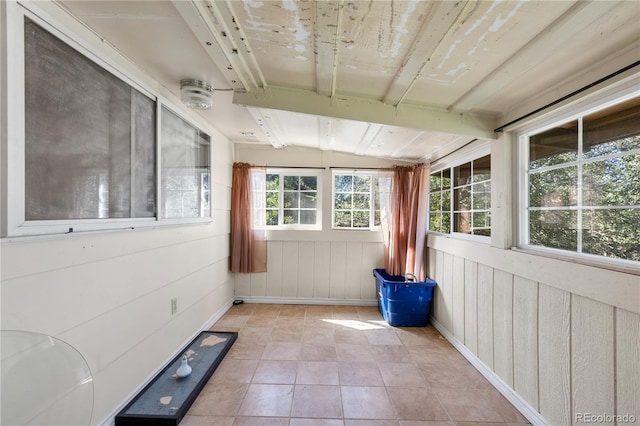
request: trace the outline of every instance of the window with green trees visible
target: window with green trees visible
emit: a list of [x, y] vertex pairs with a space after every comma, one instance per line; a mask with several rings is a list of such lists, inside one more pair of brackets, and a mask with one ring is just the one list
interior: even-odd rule
[[391, 188], [392, 177], [390, 173], [366, 172], [359, 172], [355, 173], [333, 173], [333, 227], [341, 229], [371, 229], [381, 225], [382, 207], [388, 204], [389, 195]]
[[527, 187], [522, 220], [523, 244], [611, 258], [640, 261], [640, 150], [640, 96], [614, 105], [588, 112], [563, 123], [559, 123], [538, 132], [533, 131], [520, 137], [525, 166], [523, 183]]
[[319, 211], [320, 207], [319, 196], [319, 188], [320, 176], [314, 174], [296, 175], [284, 173], [278, 173], [268, 170], [266, 176], [266, 225], [270, 227], [295, 227], [300, 226], [306, 227], [321, 225]]

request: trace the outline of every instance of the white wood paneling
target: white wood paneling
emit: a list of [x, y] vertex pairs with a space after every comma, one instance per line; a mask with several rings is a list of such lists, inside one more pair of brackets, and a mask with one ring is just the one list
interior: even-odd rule
[[612, 307], [577, 295], [571, 295], [571, 350], [572, 404], [574, 413], [615, 413], [614, 380], [614, 323]]
[[494, 349], [494, 370], [509, 387], [513, 387], [513, 275], [499, 270], [494, 270], [494, 296], [493, 311]]
[[332, 242], [330, 248], [331, 252], [330, 259], [330, 288], [329, 297], [341, 299], [345, 298], [345, 293], [346, 273], [347, 267], [346, 262], [347, 246], [346, 242]]
[[618, 415], [631, 414], [635, 413], [637, 420], [640, 414], [640, 315], [635, 314], [625, 310], [620, 309], [616, 309], [615, 313], [616, 345], [616, 412]]
[[314, 242], [302, 241], [298, 243], [299, 254], [298, 257], [298, 296], [310, 298], [313, 297], [315, 281], [314, 280], [315, 254], [315, 246]]
[[267, 272], [263, 273], [259, 273], [251, 274], [251, 291], [250, 296], [265, 296], [267, 289]]
[[282, 255], [283, 243], [280, 241], [267, 241], [267, 262], [266, 285], [266, 296], [273, 297], [278, 297], [282, 296], [282, 272], [283, 260]]
[[314, 254], [315, 259], [313, 273], [313, 281], [314, 283], [313, 296], [319, 298], [329, 298], [330, 294], [330, 267], [326, 267], [331, 263], [331, 243], [322, 241], [320, 242], [315, 242], [314, 245], [315, 249]]
[[362, 259], [360, 283], [361, 284], [360, 293], [360, 297], [364, 299], [376, 299], [376, 288], [375, 279], [373, 276], [373, 269], [384, 266], [378, 266], [381, 262], [383, 248], [382, 244], [376, 243], [362, 243]]
[[476, 262], [465, 260], [464, 264], [465, 270], [464, 280], [465, 316], [465, 338], [464, 343], [474, 355], [478, 356], [478, 322], [477, 305], [478, 301], [477, 297], [478, 281], [478, 266]]
[[537, 330], [538, 318], [538, 283], [518, 276], [514, 276], [513, 289], [513, 342], [514, 374], [513, 387], [533, 408], [538, 409], [538, 334]]
[[282, 292], [281, 296], [286, 297], [294, 297], [298, 296], [298, 284], [299, 262], [299, 247], [298, 242], [286, 241], [282, 243]]
[[251, 284], [252, 274], [235, 274], [235, 294], [237, 297], [250, 296], [251, 294]]
[[478, 313], [478, 356], [489, 368], [493, 369], [494, 363], [494, 359], [493, 348], [494, 344], [493, 339], [493, 278], [494, 272], [493, 268], [483, 265], [478, 265], [478, 283], [477, 292], [478, 300], [477, 305]]
[[363, 252], [362, 254], [363, 246], [362, 242], [347, 242], [346, 249], [346, 264], [344, 285], [345, 289], [344, 294], [346, 299], [361, 299], [361, 280], [362, 272]]
[[435, 250], [430, 252], [434, 255], [429, 257], [433, 259], [434, 277], [437, 284], [435, 291], [434, 314], [438, 321], [444, 325], [446, 322], [446, 317], [447, 313], [445, 300], [444, 298], [444, 294], [447, 284], [444, 279], [444, 256], [442, 252]]
[[443, 286], [443, 305], [440, 313], [442, 318], [443, 324], [447, 329], [452, 330], [453, 302], [453, 255], [447, 253], [443, 253], [443, 274], [442, 278]]
[[551, 424], [566, 425], [571, 424], [572, 419], [571, 394], [570, 324], [571, 312], [570, 294], [545, 285], [539, 284], [538, 318], [539, 352], [539, 411]]
[[458, 340], [465, 341], [465, 264], [464, 258], [457, 256], [453, 256], [452, 297], [452, 325], [453, 333]]

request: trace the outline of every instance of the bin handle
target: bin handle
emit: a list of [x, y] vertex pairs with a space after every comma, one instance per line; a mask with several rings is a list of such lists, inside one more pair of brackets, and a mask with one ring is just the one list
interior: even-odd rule
[[406, 273], [405, 276], [406, 281], [410, 281], [417, 282], [417, 277], [412, 273]]

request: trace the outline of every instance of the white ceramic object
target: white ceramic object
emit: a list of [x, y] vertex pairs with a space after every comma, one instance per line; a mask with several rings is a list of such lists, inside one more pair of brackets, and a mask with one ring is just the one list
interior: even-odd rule
[[177, 377], [181, 378], [186, 377], [191, 374], [192, 370], [191, 366], [189, 366], [188, 361], [188, 359], [186, 355], [184, 355], [181, 361], [181, 363], [179, 367], [176, 371], [176, 373]]

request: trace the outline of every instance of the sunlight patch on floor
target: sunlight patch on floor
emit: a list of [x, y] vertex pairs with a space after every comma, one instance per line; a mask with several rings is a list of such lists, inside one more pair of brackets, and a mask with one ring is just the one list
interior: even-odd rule
[[384, 327], [373, 323], [378, 322], [376, 321], [366, 322], [355, 320], [326, 319], [325, 319], [323, 321], [342, 326], [352, 328], [358, 330], [369, 330], [382, 329], [386, 327]]

